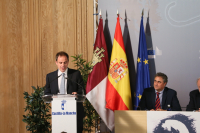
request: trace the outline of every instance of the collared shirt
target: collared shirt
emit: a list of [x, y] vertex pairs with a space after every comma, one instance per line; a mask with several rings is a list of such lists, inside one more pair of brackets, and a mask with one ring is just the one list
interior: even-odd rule
[[[161, 110], [162, 108], [162, 100], [163, 94], [165, 87], [163, 90], [159, 92], [159, 95], [160, 102]], [[156, 94], [155, 100], [156, 102], [157, 95], [158, 94]], [[155, 89], [155, 93], [156, 93], [159, 91], [157, 91]]]
[[66, 72], [62, 72], [58, 69], [58, 75], [59, 77], [60, 75], [59, 79], [58, 77], [58, 83], [59, 93], [57, 94], [60, 94], [60, 88], [62, 77], [61, 75], [60, 77], [61, 74], [64, 73], [65, 73], [65, 86], [66, 92], [65, 90], [66, 93], [64, 94], [67, 94], [67, 78], [66, 80], [67, 76], [68, 68], [64, 71]]

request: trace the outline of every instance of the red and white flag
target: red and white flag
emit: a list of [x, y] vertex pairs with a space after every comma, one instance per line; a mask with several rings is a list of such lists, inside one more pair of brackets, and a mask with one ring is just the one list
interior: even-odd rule
[[91, 72], [88, 77], [86, 88], [86, 96], [97, 112], [108, 128], [112, 131], [114, 128], [114, 112], [111, 110], [106, 108], [106, 94], [107, 78], [109, 66], [109, 62], [107, 48], [104, 36], [103, 29], [103, 20], [100, 18], [97, 35], [96, 34], [96, 39], [95, 43], [94, 48], [92, 63], [93, 68]]

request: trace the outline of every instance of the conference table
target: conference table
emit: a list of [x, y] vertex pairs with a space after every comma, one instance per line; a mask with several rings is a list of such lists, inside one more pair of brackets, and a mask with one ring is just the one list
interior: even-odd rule
[[199, 112], [173, 111], [137, 111], [131, 110], [133, 111], [115, 111], [115, 133], [163, 133], [167, 132], [167, 133], [171, 132], [176, 133], [199, 133], [200, 131], [200, 114]]

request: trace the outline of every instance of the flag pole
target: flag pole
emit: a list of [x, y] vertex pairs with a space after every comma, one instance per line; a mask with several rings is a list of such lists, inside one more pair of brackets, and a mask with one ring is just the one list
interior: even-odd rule
[[142, 18], [144, 14], [144, 8], [142, 11]]
[[100, 20], [102, 17], [101, 10], [100, 8], [99, 16], [100, 14]]
[[119, 13], [117, 8], [117, 15], [119, 18]]

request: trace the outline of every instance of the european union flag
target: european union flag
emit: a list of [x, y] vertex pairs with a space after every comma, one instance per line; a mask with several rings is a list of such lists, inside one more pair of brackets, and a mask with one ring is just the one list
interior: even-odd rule
[[144, 31], [143, 20], [143, 15], [141, 19], [140, 30], [139, 45], [138, 50], [137, 67], [137, 73], [136, 84], [136, 88], [134, 94], [134, 106], [135, 110], [136, 110], [139, 104], [144, 89], [150, 87], [150, 81], [149, 70], [148, 59], [147, 48], [145, 35]]

